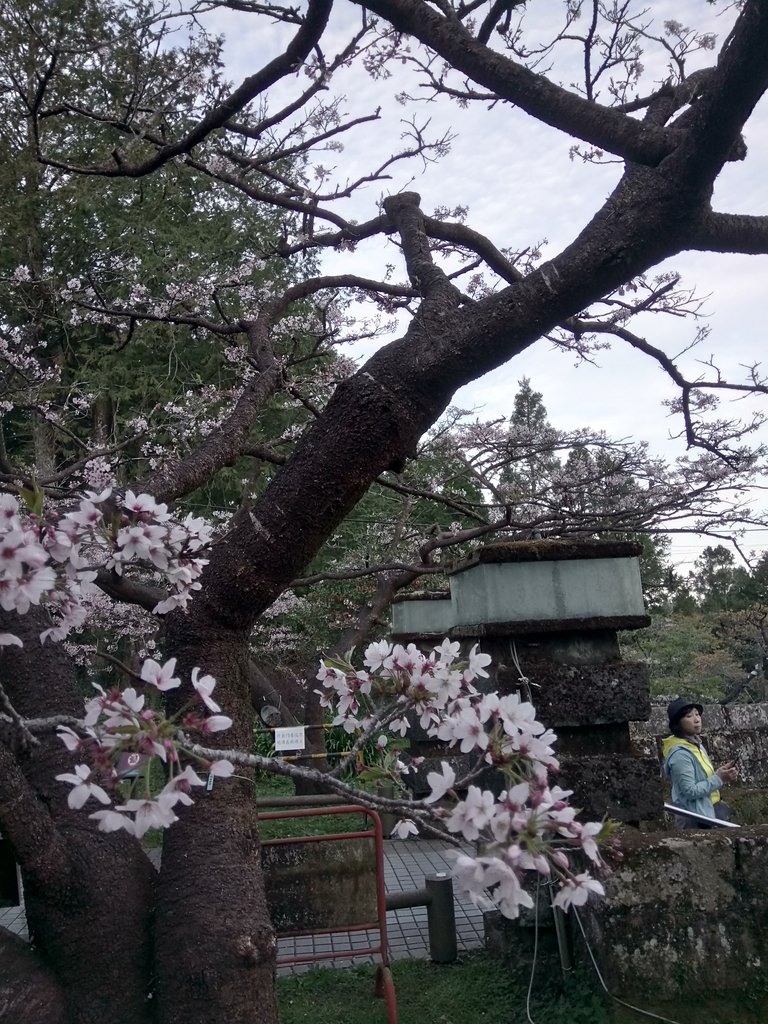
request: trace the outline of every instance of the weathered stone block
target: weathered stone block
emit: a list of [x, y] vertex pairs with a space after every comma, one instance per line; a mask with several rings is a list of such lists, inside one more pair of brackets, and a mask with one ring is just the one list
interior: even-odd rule
[[619, 754], [606, 754], [580, 757], [560, 756], [561, 771], [557, 777], [558, 784], [574, 791], [571, 804], [583, 809], [582, 819], [598, 820], [605, 816], [621, 821], [636, 821], [658, 818], [662, 813], [663, 800], [658, 761], [654, 759], [632, 757]]
[[559, 955], [552, 913], [547, 891], [542, 889], [536, 914], [531, 910], [521, 912], [521, 916], [514, 920], [506, 919], [497, 909], [483, 912], [484, 944], [487, 952], [506, 961], [512, 970], [531, 970], [534, 966], [545, 974], [556, 971], [560, 965]]
[[713, 1016], [711, 1009], [730, 994], [732, 1007], [747, 995], [756, 1012], [755, 1020], [762, 1019], [757, 1003], [767, 1006], [768, 980], [764, 966], [768, 958], [768, 915], [765, 908], [765, 880], [768, 869], [768, 827], [740, 832], [698, 832], [668, 836], [650, 836], [629, 832], [622, 836], [623, 859], [606, 881], [606, 899], [592, 902], [580, 912], [610, 992], [650, 1010], [666, 1009], [670, 1017], [680, 1020], [678, 1005], [694, 1008], [708, 1020], [732, 1020], [736, 1017]]
[[[591, 665], [569, 665], [541, 659], [520, 658], [520, 667], [532, 685], [538, 716], [546, 725], [553, 728], [597, 725], [646, 719], [651, 711], [648, 690], [648, 670], [644, 664], [612, 661]], [[516, 691], [518, 687], [517, 671], [508, 668], [496, 677], [502, 692]]]
[[343, 928], [377, 921], [375, 844], [373, 838], [346, 839], [318, 842], [282, 842], [262, 845], [262, 860], [269, 911], [275, 928], [282, 932]]

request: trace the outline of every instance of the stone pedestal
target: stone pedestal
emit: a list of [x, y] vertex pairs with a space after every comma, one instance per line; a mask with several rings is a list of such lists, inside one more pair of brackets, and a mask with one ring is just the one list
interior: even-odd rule
[[[494, 659], [488, 687], [504, 693], [519, 692], [535, 704], [540, 721], [557, 732], [561, 772], [557, 783], [574, 790], [573, 802], [589, 818], [608, 816], [627, 823], [661, 816], [663, 803], [657, 759], [638, 755], [630, 740], [629, 722], [648, 720], [650, 709], [647, 669], [642, 665], [622, 661], [616, 630], [646, 627], [650, 621], [644, 612], [639, 569], [639, 544], [624, 542], [587, 542], [541, 541], [490, 545], [456, 568], [450, 579], [450, 616], [447, 595], [431, 595], [423, 602], [412, 596], [395, 604], [392, 634], [400, 641], [420, 640], [426, 647], [444, 634], [460, 641], [467, 652], [475, 642]], [[422, 743], [418, 753], [430, 753]]]

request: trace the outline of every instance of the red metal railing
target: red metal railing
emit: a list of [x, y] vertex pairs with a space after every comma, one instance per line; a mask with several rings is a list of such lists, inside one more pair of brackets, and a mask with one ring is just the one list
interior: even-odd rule
[[289, 956], [277, 956], [278, 966], [368, 955], [380, 957], [375, 984], [375, 994], [385, 999], [389, 1024], [397, 1024], [397, 1009], [395, 989], [388, 958], [384, 874], [383, 834], [381, 820], [375, 811], [356, 805], [336, 805], [279, 811], [259, 811], [260, 820], [275, 820], [322, 815], [351, 814], [364, 814], [371, 822], [371, 829], [353, 832], [268, 839], [262, 841], [262, 846], [294, 845], [370, 838], [374, 843], [377, 920], [325, 928], [314, 927], [300, 930], [277, 930], [278, 938], [292, 938], [309, 935], [348, 934], [358, 932], [376, 932], [379, 942], [346, 951], [322, 951], [304, 952]]

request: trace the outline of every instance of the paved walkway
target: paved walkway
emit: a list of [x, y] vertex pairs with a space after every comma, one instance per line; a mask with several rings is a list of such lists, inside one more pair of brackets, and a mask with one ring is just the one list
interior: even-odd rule
[[[449, 848], [436, 841], [422, 839], [385, 840], [385, 888], [387, 892], [405, 891], [424, 888], [424, 876], [450, 870]], [[429, 959], [426, 907], [387, 912], [388, 943], [391, 960], [416, 959]], [[279, 940], [278, 954], [284, 956], [317, 951], [350, 952], [356, 948], [372, 946], [378, 935], [362, 932], [334, 935], [321, 935]], [[456, 897], [455, 905], [458, 953], [483, 947], [483, 925], [482, 912], [469, 901]], [[27, 929], [23, 907], [0, 908], [0, 924], [26, 939]], [[374, 963], [372, 956], [346, 956], [319, 962], [321, 966], [339, 967]], [[318, 966], [316, 962], [278, 968], [278, 974], [299, 974]]]

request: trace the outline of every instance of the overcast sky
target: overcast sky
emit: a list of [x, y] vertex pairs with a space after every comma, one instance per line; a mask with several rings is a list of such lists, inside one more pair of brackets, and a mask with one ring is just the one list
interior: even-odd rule
[[[542, 255], [552, 257], [590, 219], [618, 178], [620, 166], [598, 167], [568, 158], [572, 139], [507, 106], [462, 110], [450, 101], [403, 106], [394, 99], [399, 92], [419, 90], [405, 65], [387, 81], [375, 80], [359, 70], [348, 73], [342, 84], [348, 115], [359, 116], [383, 106], [382, 119], [349, 137], [343, 153], [330, 153], [324, 162], [349, 180], [366, 173], [398, 146], [406, 117], [429, 118], [435, 135], [451, 130], [456, 136], [449, 155], [433, 166], [399, 164], [388, 184], [377, 183], [356, 194], [341, 212], [364, 221], [375, 215], [381, 195], [410, 188], [420, 192], [425, 212], [440, 206], [469, 206], [468, 225], [487, 235], [498, 246], [519, 249], [547, 240]], [[655, 451], [670, 458], [684, 449], [668, 440], [671, 424], [661, 403], [675, 394], [672, 384], [654, 363], [616, 342], [609, 351], [600, 353], [597, 365], [574, 366], [574, 359], [542, 340], [506, 365], [461, 390], [454, 404], [475, 408], [483, 419], [508, 414], [519, 380], [526, 375], [543, 395], [551, 422], [559, 428], [601, 427], [614, 437], [632, 437], [649, 441]], [[714, 354], [726, 378], [741, 379], [740, 366], [763, 359], [764, 295], [768, 258], [689, 253], [676, 258], [662, 268], [681, 271], [684, 281], [705, 297], [711, 335], [705, 345], [680, 361], [690, 375], [695, 375], [694, 361]], [[714, 208], [729, 212], [768, 214], [768, 104], [764, 100], [747, 127], [748, 160], [728, 166], [718, 182]], [[267, 30], [260, 19], [220, 13], [215, 24], [227, 37], [227, 70], [233, 81], [252, 71], [286, 34], [281, 27]], [[647, 0], [642, 6], [661, 24], [670, 18], [724, 38], [734, 17], [726, 2], [713, 6], [699, 0]], [[656, 316], [633, 328], [675, 355], [691, 341], [697, 327], [691, 322]], [[385, 262], [397, 263], [396, 278], [404, 278], [397, 250], [380, 243], [358, 247], [354, 271], [376, 277]], [[564, 6], [554, 0], [538, 0], [529, 6], [542, 39], [548, 37]], [[337, 10], [332, 38], [340, 46], [346, 41], [350, 28], [359, 24], [359, 10], [348, 3]], [[673, 540], [676, 561], [689, 564], [705, 544], [692, 537]], [[665, 63], [646, 54], [645, 94], [666, 75]], [[768, 547], [767, 531], [747, 534], [743, 546], [761, 552]], [[687, 71], [713, 63], [713, 53], [705, 51], [691, 59]], [[329, 258], [327, 269], [349, 269], [349, 256]], [[283, 86], [273, 103], [296, 91], [296, 81]], [[564, 64], [556, 76], [568, 84], [570, 69]]]

